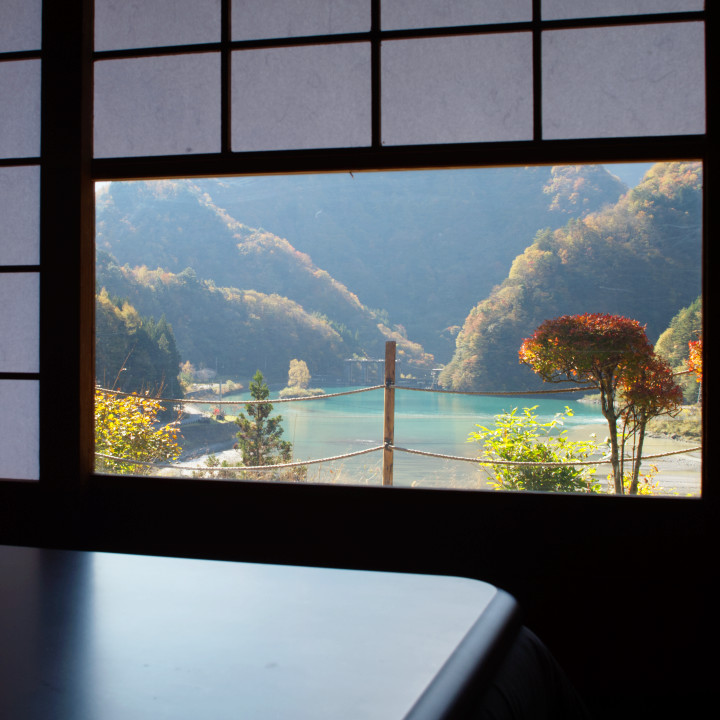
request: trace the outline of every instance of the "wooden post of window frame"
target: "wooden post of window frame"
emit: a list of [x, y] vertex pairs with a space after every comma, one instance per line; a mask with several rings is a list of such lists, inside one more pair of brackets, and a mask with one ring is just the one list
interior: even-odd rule
[[383, 473], [382, 482], [383, 486], [393, 486], [393, 453], [394, 435], [395, 389], [396, 341], [387, 341], [385, 347], [385, 379], [384, 402], [384, 439], [383, 462]]
[[42, 5], [41, 125], [40, 252], [41, 262], [40, 285], [40, 478], [43, 485], [66, 489], [83, 485], [94, 468], [94, 293], [95, 285], [94, 240], [94, 188], [91, 171], [93, 127], [92, 86], [93, 0], [67, 0], [61, 3], [45, 1]]

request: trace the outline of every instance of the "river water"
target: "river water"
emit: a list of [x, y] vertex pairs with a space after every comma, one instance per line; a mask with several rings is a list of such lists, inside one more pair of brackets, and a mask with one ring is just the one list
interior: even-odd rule
[[[472, 458], [479, 454], [479, 444], [467, 442], [468, 435], [475, 430], [477, 424], [491, 426], [495, 415], [505, 411], [537, 405], [541, 421], [549, 420], [569, 406], [575, 414], [563, 425], [576, 437], [586, 439], [604, 420], [596, 405], [554, 396], [508, 397], [473, 396], [412, 391], [397, 388], [395, 407], [395, 446], [435, 453]], [[335, 398], [275, 404], [273, 413], [282, 415], [286, 439], [293, 443], [293, 456], [296, 461], [330, 457], [382, 445], [384, 390], [379, 389]], [[476, 464], [418, 456], [396, 451], [394, 455], [394, 486], [465, 487], [487, 488], [486, 479]], [[382, 482], [382, 451], [308, 467], [308, 481], [376, 485]], [[226, 396], [226, 400], [250, 399], [248, 394]], [[357, 388], [333, 388], [326, 391], [335, 393]], [[233, 415], [236, 409], [231, 406], [226, 410]], [[278, 396], [273, 392], [271, 400]]]

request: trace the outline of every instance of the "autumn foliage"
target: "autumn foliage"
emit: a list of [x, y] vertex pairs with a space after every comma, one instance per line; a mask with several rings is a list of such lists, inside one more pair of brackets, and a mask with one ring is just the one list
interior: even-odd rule
[[169, 462], [178, 458], [182, 450], [177, 441], [179, 430], [176, 422], [158, 426], [157, 419], [163, 409], [161, 400], [144, 395], [123, 395], [96, 389], [95, 393], [95, 440], [96, 468], [98, 472], [147, 475], [151, 473], [153, 467], [148, 464], [133, 464], [132, 460], [144, 463]]
[[687, 364], [690, 371], [696, 374], [697, 382], [702, 382], [702, 339], [689, 342], [689, 355]]
[[[655, 164], [648, 172], [642, 182], [616, 202], [580, 218], [572, 217], [565, 225], [554, 230], [547, 224], [513, 261], [508, 276], [470, 311], [457, 338], [454, 357], [441, 373], [440, 385], [452, 390], [534, 390], [523, 366], [513, 367], [513, 356], [520, 344], [544, 319], [591, 310], [629, 318], [641, 318], [649, 337], [653, 340], [665, 331], [678, 308], [690, 306], [697, 297], [701, 284], [702, 166], [699, 162]], [[562, 212], [572, 207], [572, 191], [561, 205]], [[556, 180], [573, 189], [560, 175]]]
[[608, 391], [613, 390], [617, 380], [617, 369], [631, 366], [652, 352], [652, 348], [640, 323], [634, 320], [615, 315], [595, 313], [579, 315], [565, 315], [542, 323], [531, 337], [523, 341], [519, 353], [521, 362], [528, 364], [546, 381], [555, 382], [566, 379], [575, 382], [597, 384]]
[[[641, 453], [647, 422], [654, 416], [676, 413], [682, 401], [682, 394], [667, 363], [655, 354], [642, 326], [638, 321], [617, 315], [594, 313], [575, 315], [565, 315], [543, 322], [531, 337], [524, 340], [519, 351], [520, 362], [528, 365], [547, 382], [570, 381], [597, 389], [600, 393], [601, 412], [608, 422], [612, 471], [615, 493], [622, 494], [627, 483], [630, 494], [637, 492]], [[629, 473], [625, 466], [625, 448], [632, 443], [633, 451]]]
[[681, 387], [675, 381], [673, 371], [667, 363], [653, 353], [643, 362], [627, 368], [620, 376], [620, 416], [622, 423], [621, 450], [632, 440], [632, 451], [629, 472], [625, 466], [625, 452], [620, 453], [620, 472], [630, 494], [637, 494], [640, 475], [640, 465], [647, 424], [650, 419], [662, 415], [675, 415], [682, 405], [683, 396]]

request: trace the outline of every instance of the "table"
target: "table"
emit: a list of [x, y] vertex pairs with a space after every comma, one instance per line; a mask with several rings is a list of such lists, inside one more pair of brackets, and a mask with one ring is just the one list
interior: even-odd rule
[[285, 720], [383, 720], [452, 717], [469, 694], [486, 681], [520, 628], [517, 606], [510, 596], [486, 583], [464, 578], [360, 571], [0, 546], [0, 717], [10, 720], [201, 720]]

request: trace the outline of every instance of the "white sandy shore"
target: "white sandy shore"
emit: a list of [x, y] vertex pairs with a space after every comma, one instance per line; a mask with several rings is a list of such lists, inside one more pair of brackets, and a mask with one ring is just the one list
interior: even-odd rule
[[[233, 449], [226, 449], [211, 453], [221, 462], [226, 461], [230, 464], [236, 464], [242, 462], [242, 454], [239, 450]], [[205, 454], [183, 461], [175, 463], [178, 467], [199, 467], [204, 465], [205, 461], [209, 456], [209, 454]]]
[[[660, 494], [684, 496], [691, 495], [699, 496], [701, 489], [701, 450], [693, 450], [692, 452], [645, 460], [641, 466], [644, 470], [655, 464], [659, 471], [655, 477], [662, 489]], [[700, 443], [676, 440], [668, 437], [648, 436], [645, 440], [642, 457], [657, 455], [697, 447]], [[589, 425], [579, 426], [569, 430], [568, 435], [571, 439], [587, 439], [593, 432], [600, 440], [607, 436], [607, 425], [600, 423]], [[599, 468], [598, 477], [603, 472]]]
[[[658, 458], [650, 458], [644, 461], [642, 468], [647, 470], [653, 464], [659, 469], [655, 478], [661, 489], [660, 494], [684, 497], [690, 495], [699, 496], [701, 489], [701, 450], [694, 450], [690, 452]], [[696, 447], [699, 443], [677, 440], [667, 437], [648, 436], [645, 441], [643, 456], [661, 455], [665, 453]], [[603, 423], [595, 423], [568, 428], [568, 436], [574, 440], [587, 440], [594, 433], [597, 438], [601, 440], [607, 436], [607, 425]], [[221, 463], [225, 460], [232, 465], [241, 462], [242, 456], [238, 450], [230, 449], [218, 449], [214, 454]], [[204, 465], [207, 455], [202, 455], [176, 464], [180, 467], [196, 467]], [[606, 469], [610, 466], [599, 466], [596, 477], [603, 478], [607, 475]]]

